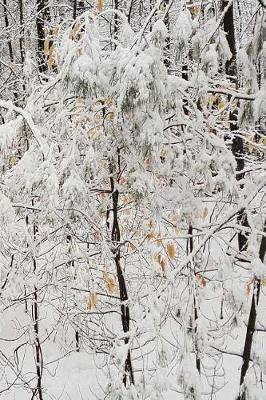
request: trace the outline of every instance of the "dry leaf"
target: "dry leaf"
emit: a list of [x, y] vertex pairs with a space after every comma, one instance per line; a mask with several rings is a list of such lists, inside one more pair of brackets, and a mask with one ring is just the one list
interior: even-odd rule
[[90, 293], [88, 298], [86, 308], [90, 311], [95, 308], [98, 302], [98, 298], [96, 294], [94, 293]]
[[45, 33], [44, 48], [44, 53], [47, 57], [49, 54], [49, 31], [46, 27], [45, 29]]
[[196, 274], [196, 278], [198, 282], [201, 287], [206, 287], [208, 280], [205, 278], [204, 277], [202, 274], [198, 273]]
[[96, 9], [98, 12], [102, 12], [104, 7], [104, 0], [96, 0]]
[[261, 282], [262, 286], [266, 286], [266, 277], [263, 277], [261, 280]]
[[247, 284], [245, 288], [246, 294], [247, 294], [249, 295], [251, 291], [252, 284], [254, 283], [254, 278], [250, 280]]
[[57, 37], [59, 33], [59, 28], [60, 30], [59, 26], [55, 27], [54, 26], [53, 32], [53, 36]]
[[208, 209], [206, 206], [203, 211], [202, 217], [204, 221], [207, 217], [208, 215]]
[[155, 237], [154, 233], [151, 232], [147, 234], [145, 239], [149, 241], [155, 238]]
[[156, 244], [158, 247], [162, 247], [163, 246], [163, 242], [161, 238], [159, 238], [156, 240]]
[[137, 249], [137, 248], [134, 244], [130, 242], [129, 246], [130, 246], [131, 249], [134, 253]]
[[76, 22], [73, 27], [69, 36], [69, 38], [77, 42], [80, 39], [81, 35], [81, 31], [80, 33], [81, 27], [81, 25], [80, 24]]
[[49, 67], [53, 66], [55, 63], [55, 55], [54, 46], [52, 45], [49, 50], [48, 62], [47, 62]]
[[247, 134], [246, 136], [246, 140], [248, 148], [249, 154], [251, 154], [253, 152], [254, 148], [254, 144], [253, 139], [254, 141], [254, 135], [252, 134]]
[[12, 167], [13, 167], [15, 164], [16, 166], [17, 160], [16, 156], [12, 155], [9, 159], [9, 166]]
[[165, 271], [166, 263], [161, 254], [159, 253], [157, 253], [154, 257], [154, 258], [159, 264], [163, 272]]
[[173, 260], [176, 258], [176, 251], [174, 245], [172, 243], [168, 243], [167, 246], [166, 250], [169, 257]]
[[113, 293], [117, 292], [117, 286], [115, 281], [114, 278], [109, 275], [108, 272], [104, 271], [103, 274], [103, 278], [107, 289], [109, 293]]
[[201, 9], [200, 5], [196, 5], [192, 7], [191, 12], [194, 17], [198, 16], [200, 13]]
[[226, 104], [223, 98], [220, 98], [219, 102], [218, 103], [218, 109], [220, 110], [224, 108]]

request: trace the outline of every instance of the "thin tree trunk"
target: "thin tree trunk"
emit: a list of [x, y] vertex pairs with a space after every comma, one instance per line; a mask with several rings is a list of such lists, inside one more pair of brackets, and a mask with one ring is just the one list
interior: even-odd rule
[[[170, 35], [168, 35], [168, 37], [166, 39], [166, 44], [164, 50], [165, 52], [164, 63], [167, 69], [171, 68], [170, 67]], [[164, 20], [165, 26], [167, 27], [168, 33], [170, 29], [169, 25], [170, 25], [169, 17], [169, 13], [167, 13]], [[167, 8], [169, 4], [169, 0], [165, 0], [164, 3], [165, 7]]]
[[[3, 8], [4, 16], [5, 26], [7, 30], [8, 31], [9, 25], [8, 13], [7, 4], [7, 0], [3, 0]], [[14, 63], [14, 54], [11, 40], [9, 37], [8, 42], [8, 47], [10, 62], [13, 63]], [[17, 104], [18, 95], [15, 89], [14, 94], [15, 102], [16, 106]], [[10, 32], [8, 32], [7, 33], [9, 36]]]
[[[193, 293], [193, 299], [194, 319], [194, 329], [195, 345], [194, 343], [195, 349], [196, 363], [196, 367], [200, 375], [201, 369], [201, 365], [199, 356], [198, 352], [197, 335], [197, 326], [198, 314], [198, 310], [197, 306], [195, 293]], [[193, 236], [192, 238], [193, 230], [192, 225], [189, 225], [188, 234], [191, 237], [188, 239], [187, 248], [187, 252], [188, 254], [193, 252]], [[195, 275], [195, 270], [194, 273]]]
[[[130, 324], [130, 313], [129, 308], [127, 303], [128, 299], [128, 295], [127, 290], [126, 283], [121, 265], [120, 242], [121, 238], [120, 233], [120, 229], [118, 216], [119, 198], [119, 193], [117, 189], [115, 189], [115, 184], [113, 176], [111, 176], [110, 181], [111, 188], [112, 194], [112, 202], [113, 220], [111, 237], [113, 245], [113, 251], [116, 268], [119, 287], [121, 306], [120, 308], [121, 312], [121, 319], [123, 330], [125, 334], [129, 332]], [[129, 348], [127, 354], [125, 365], [125, 372], [123, 378], [124, 386], [127, 386], [127, 382], [129, 378], [129, 384], [134, 384], [134, 377], [131, 358], [131, 353]], [[129, 338], [130, 337], [126, 336], [123, 342], [127, 345], [129, 342]], [[120, 156], [118, 151], [118, 163], [120, 166]], [[111, 172], [112, 174], [112, 167]]]
[[[226, 73], [228, 77], [237, 89], [238, 83], [238, 79], [236, 59], [237, 52], [236, 47], [235, 35], [234, 20], [234, 13], [233, 2], [228, 9], [224, 17], [224, 29], [227, 35], [227, 39], [232, 56], [231, 59], [226, 62], [225, 67]], [[237, 166], [237, 172], [236, 179], [241, 182], [245, 175], [243, 171], [245, 166], [244, 159], [244, 142], [242, 137], [238, 135], [233, 138], [232, 145], [232, 152], [235, 158]], [[237, 113], [235, 109], [235, 111], [231, 111], [229, 116], [230, 120], [230, 132], [233, 133], [239, 130], [238, 123]], [[238, 234], [238, 243], [239, 251], [246, 250], [248, 240], [247, 236], [240, 231]], [[245, 209], [238, 213], [237, 219], [238, 223], [244, 227], [249, 227]], [[223, 0], [222, 6], [223, 10], [228, 6], [229, 0]], [[241, 183], [239, 188], [243, 188], [243, 183]]]
[[[9, 23], [7, 7], [7, 1], [5, 0], [3, 0], [4, 16], [5, 23], [5, 27], [8, 29], [9, 27]], [[14, 61], [14, 55], [13, 50], [12, 43], [10, 39], [8, 39], [8, 43], [9, 55], [11, 63], [15, 62]]]
[[[244, 348], [242, 357], [243, 363], [241, 368], [240, 381], [240, 392], [238, 400], [246, 400], [246, 393], [242, 386], [244, 383], [245, 379], [249, 366], [252, 347], [254, 331], [255, 331], [257, 316], [257, 308], [259, 301], [261, 285], [261, 280], [256, 278], [255, 279], [254, 286], [251, 305], [248, 323], [246, 333]], [[260, 260], [263, 264], [266, 251], [266, 237], [263, 235], [261, 242], [259, 253]], [[265, 219], [264, 228], [264, 234], [266, 234], [266, 221]]]
[[23, 6], [23, 0], [19, 0], [19, 6], [20, 24], [20, 30], [19, 43], [21, 59], [21, 63], [24, 64], [25, 57], [25, 53], [24, 36], [24, 23]]
[[48, 66], [45, 59], [44, 54], [45, 29], [45, 21], [50, 19], [49, 18], [49, 14], [48, 1], [46, 0], [37, 0], [37, 17], [36, 21], [37, 33], [37, 37], [38, 55], [37, 53], [38, 61], [38, 67], [40, 72], [43, 73], [47, 70]]
[[[117, 40], [118, 40], [118, 16], [116, 13], [114, 16], [114, 39]], [[118, 0], [114, 0], [114, 9], [117, 10], [119, 9], [119, 2]], [[115, 43], [115, 47], [116, 49], [116, 45]]]
[[77, 16], [77, 0], [74, 0], [73, 5], [73, 19], [75, 20]]
[[[43, 360], [42, 351], [39, 333], [39, 318], [38, 295], [38, 290], [36, 284], [34, 287], [33, 300], [32, 309], [32, 313], [33, 327], [35, 336], [34, 341], [35, 353], [36, 361], [35, 359], [36, 366], [37, 384], [32, 396], [33, 400], [37, 395], [39, 400], [43, 400], [42, 378], [43, 368]], [[36, 240], [37, 228], [36, 223], [33, 226], [33, 234], [34, 240]], [[33, 258], [33, 271], [35, 275], [37, 268], [37, 263], [35, 258]]]

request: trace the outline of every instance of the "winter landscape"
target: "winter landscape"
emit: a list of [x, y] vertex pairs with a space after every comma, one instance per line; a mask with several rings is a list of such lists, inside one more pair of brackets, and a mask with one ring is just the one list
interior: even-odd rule
[[8, 400], [266, 400], [266, 159], [266, 0], [0, 0], [0, 378], [0, 399]]

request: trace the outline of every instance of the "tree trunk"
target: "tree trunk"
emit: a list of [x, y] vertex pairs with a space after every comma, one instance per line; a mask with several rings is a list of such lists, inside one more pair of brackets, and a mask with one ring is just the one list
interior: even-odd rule
[[[235, 35], [234, 22], [234, 13], [233, 2], [228, 9], [224, 17], [224, 30], [227, 35], [227, 39], [232, 56], [231, 59], [226, 62], [225, 67], [226, 73], [228, 77], [237, 90], [238, 83], [238, 77], [236, 59], [237, 52], [236, 47]], [[244, 159], [244, 143], [243, 138], [238, 135], [233, 138], [232, 147], [232, 152], [235, 158], [237, 166], [237, 172], [236, 179], [239, 181], [243, 179], [245, 175], [244, 172], [242, 172], [245, 166]], [[230, 132], [232, 133], [237, 132], [239, 128], [238, 123], [237, 111], [235, 110], [230, 112], [229, 116], [230, 122]], [[246, 250], [247, 246], [247, 235], [240, 231], [238, 234], [238, 243], [239, 251]], [[238, 224], [244, 227], [249, 227], [248, 222], [245, 210], [242, 210], [237, 217]], [[228, 6], [229, 0], [223, 0], [222, 7], [224, 9]], [[243, 188], [243, 183], [241, 183], [239, 188]]]
[[[195, 292], [194, 294], [193, 292], [193, 300], [194, 318], [193, 325], [195, 344], [194, 342], [195, 349], [196, 363], [196, 367], [200, 375], [201, 369], [201, 365], [199, 356], [198, 352], [197, 333], [197, 329], [198, 311]], [[188, 239], [187, 248], [187, 254], [192, 253], [193, 251], [193, 236], [192, 238], [193, 230], [192, 225], [189, 225], [188, 234], [191, 237]], [[195, 270], [194, 272], [193, 270], [194, 274], [195, 276]]]
[[[256, 278], [255, 279], [253, 292], [251, 306], [247, 328], [243, 354], [242, 356], [243, 362], [241, 369], [240, 381], [240, 392], [238, 400], [246, 400], [246, 394], [245, 389], [241, 387], [244, 383], [247, 371], [249, 367], [250, 358], [251, 354], [253, 339], [253, 335], [255, 330], [257, 317], [257, 308], [259, 301], [261, 285], [261, 280]], [[260, 260], [263, 262], [265, 257], [266, 249], [266, 237], [263, 235], [261, 242], [259, 253]], [[266, 221], [265, 219], [264, 228], [264, 234], [266, 234]]]
[[40, 72], [43, 73], [47, 70], [48, 66], [46, 62], [44, 52], [45, 30], [45, 21], [49, 20], [49, 15], [48, 0], [37, 0], [37, 18], [36, 22], [37, 32], [37, 43], [38, 51], [37, 55], [38, 61], [38, 67]]
[[[120, 298], [121, 304], [120, 311], [121, 309], [121, 319], [123, 330], [125, 334], [129, 332], [130, 322], [130, 313], [129, 308], [127, 303], [128, 299], [128, 295], [127, 290], [126, 283], [121, 265], [120, 242], [120, 229], [118, 217], [119, 193], [117, 189], [115, 189], [115, 185], [113, 176], [111, 176], [110, 180], [112, 195], [112, 202], [113, 220], [111, 237], [113, 245], [113, 249], [114, 259], [116, 267], [117, 276], [119, 287]], [[125, 365], [125, 372], [123, 378], [124, 386], [127, 386], [127, 382], [129, 378], [129, 384], [134, 384], [134, 377], [131, 358], [131, 353], [129, 348], [127, 354]], [[127, 345], [129, 342], [129, 338], [130, 337], [126, 336], [123, 342]], [[120, 164], [120, 156], [118, 151], [118, 164]], [[112, 174], [112, 167], [111, 172]]]
[[[9, 24], [8, 13], [7, 4], [7, 0], [3, 0], [3, 10], [4, 16], [5, 26], [8, 32]], [[14, 54], [12, 44], [12, 42], [10, 38], [8, 40], [8, 49], [10, 61], [11, 64], [14, 63]], [[17, 105], [18, 94], [17, 93], [15, 89], [14, 94], [15, 104]], [[9, 36], [9, 31], [8, 34]]]
[[[42, 378], [43, 368], [43, 360], [42, 351], [39, 332], [39, 317], [38, 294], [38, 289], [36, 285], [34, 285], [33, 301], [32, 306], [32, 316], [33, 326], [35, 338], [34, 342], [35, 352], [35, 360], [37, 380], [37, 384], [35, 390], [34, 388], [32, 399], [34, 399], [37, 395], [39, 400], [43, 400]], [[34, 222], [33, 227], [33, 236], [35, 242], [36, 236], [38, 228]], [[37, 263], [35, 258], [33, 258], [33, 271], [35, 275], [37, 268]]]

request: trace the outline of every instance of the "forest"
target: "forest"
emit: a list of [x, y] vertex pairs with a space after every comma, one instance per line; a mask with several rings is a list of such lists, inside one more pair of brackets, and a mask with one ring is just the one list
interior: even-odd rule
[[266, 0], [0, 0], [0, 380], [0, 399], [8, 400], [266, 400], [266, 33]]

